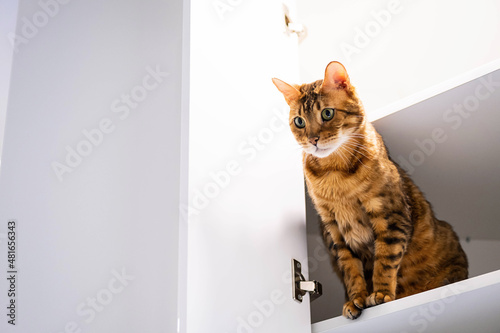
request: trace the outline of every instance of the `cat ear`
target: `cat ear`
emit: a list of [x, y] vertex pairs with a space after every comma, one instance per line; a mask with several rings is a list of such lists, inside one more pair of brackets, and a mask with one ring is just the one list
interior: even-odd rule
[[285, 98], [287, 103], [290, 104], [292, 100], [297, 100], [300, 94], [298, 90], [294, 87], [288, 84], [283, 81], [276, 78], [271, 79], [275, 85], [283, 94]]
[[322, 91], [341, 88], [346, 86], [349, 82], [349, 77], [345, 68], [341, 63], [335, 61], [331, 61], [327, 66], [325, 72], [325, 76], [321, 88]]

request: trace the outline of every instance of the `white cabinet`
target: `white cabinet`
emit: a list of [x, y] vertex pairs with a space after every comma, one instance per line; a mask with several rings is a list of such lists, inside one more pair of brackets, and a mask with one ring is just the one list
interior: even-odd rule
[[[329, 60], [346, 60], [333, 44], [352, 41], [357, 27], [365, 28], [389, 3], [360, 1], [369, 8], [363, 15], [338, 15], [353, 2], [308, 1], [171, 0], [85, 2], [50, 0], [38, 2], [20, 1], [17, 35], [18, 52], [14, 53], [0, 180], [0, 265], [6, 274], [8, 267], [7, 234], [9, 221], [16, 221], [15, 274], [15, 284], [0, 279], [0, 304], [16, 303], [16, 326], [9, 324], [7, 315], [0, 323], [3, 332], [224, 332], [346, 332], [364, 328], [381, 331], [433, 331], [466, 326], [481, 318], [483, 331], [499, 326], [491, 311], [497, 308], [498, 272], [465, 281], [453, 296], [436, 290], [367, 310], [355, 323], [339, 317], [311, 324], [308, 297], [301, 304], [291, 299], [291, 258], [301, 260], [305, 276], [330, 269], [327, 257], [317, 236], [307, 234], [304, 193], [300, 150], [288, 128], [288, 109], [270, 77], [298, 83], [320, 78]], [[369, 87], [383, 87], [383, 66], [377, 67], [370, 54], [389, 65], [394, 45], [387, 36], [400, 38], [406, 15], [426, 12], [425, 4], [402, 2], [386, 32], [374, 35], [363, 56], [346, 65], [354, 81], [361, 81], [360, 93], [366, 93], [368, 103], [385, 115], [411, 107], [377, 122], [395, 156], [412, 153], [413, 139], [425, 140], [426, 133], [411, 127], [417, 122], [432, 130], [434, 124], [432, 108], [442, 109], [469, 94], [461, 90], [414, 104], [437, 93], [412, 94], [459, 73], [439, 72], [427, 86], [421, 74], [417, 85], [410, 84], [416, 67], [407, 65], [405, 82], [393, 72], [387, 79], [402, 89], [380, 94]], [[477, 173], [494, 172], [498, 157], [493, 140], [489, 162], [482, 164], [481, 149], [467, 145], [486, 131], [473, 124], [485, 116], [478, 111], [463, 119], [462, 132], [454, 131], [418, 169], [414, 176], [434, 202], [444, 188], [428, 186], [436, 182], [427, 166], [452, 186], [454, 201], [465, 209], [462, 183], [474, 181], [445, 171], [441, 163], [469, 164], [468, 153], [474, 153], [478, 164], [464, 167]], [[473, 229], [492, 216], [481, 210], [481, 220], [457, 228], [462, 237], [472, 236], [469, 253], [481, 253], [482, 245], [473, 242], [499, 231], [495, 224]], [[478, 54], [467, 71], [500, 56], [494, 34], [489, 30], [475, 46]], [[312, 304], [313, 320], [319, 304], [324, 308], [341, 306], [343, 294], [326, 294]], [[305, 23], [308, 34], [299, 46], [297, 35], [285, 27], [285, 11], [295, 23]], [[490, 201], [480, 201], [480, 207], [495, 208], [497, 177], [479, 187], [491, 191]], [[487, 308], [472, 320], [465, 312], [477, 298]], [[439, 308], [446, 304], [438, 319], [422, 322], [421, 311]], [[495, 2], [479, 1], [473, 9], [494, 15]], [[498, 141], [498, 117], [493, 116], [488, 130]], [[431, 55], [439, 40], [434, 40], [418, 55]], [[454, 203], [437, 207], [438, 214], [454, 212]], [[466, 155], [452, 147], [452, 135], [466, 148]], [[394, 320], [400, 326], [378, 328], [378, 323]], [[328, 275], [319, 279], [325, 287], [337, 277]], [[470, 55], [456, 54], [455, 62], [466, 62]], [[400, 139], [400, 132], [413, 133], [409, 142]], [[498, 93], [483, 102], [498, 105]], [[492, 44], [486, 56], [478, 51]], [[308, 19], [300, 12], [320, 15]], [[8, 296], [8, 289], [15, 288], [16, 296]], [[433, 27], [441, 26], [433, 13]], [[477, 266], [477, 272], [484, 273], [487, 268]], [[344, 21], [353, 23], [348, 30]], [[434, 9], [443, 11], [443, 3]]]
[[[187, 292], [187, 332], [283, 332], [310, 333], [309, 302], [297, 303], [291, 298], [291, 259], [295, 258], [307, 266], [305, 222], [304, 186], [301, 165], [301, 151], [297, 147], [289, 130], [287, 109], [282, 98], [272, 84], [271, 77], [292, 73], [298, 81], [298, 66], [297, 35], [286, 33], [284, 9], [282, 1], [224, 2], [191, 1], [190, 109], [189, 132], [188, 273]], [[287, 8], [293, 13], [293, 1], [287, 1]]]
[[[149, 1], [145, 3], [134, 1], [19, 1], [18, 51], [14, 53], [1, 167], [0, 190], [0, 299], [1, 307], [0, 332], [175, 332], [177, 328], [177, 307], [179, 220], [179, 188], [188, 186], [181, 182], [182, 102], [182, 1]], [[8, 221], [16, 221], [15, 259], [9, 263], [7, 247]]]
[[497, 271], [447, 286], [435, 289], [365, 310], [361, 317], [354, 322], [342, 317], [338, 317], [313, 324], [312, 333], [352, 333], [361, 331], [406, 333], [415, 332], [498, 332], [500, 325], [497, 308], [499, 304], [497, 296], [500, 291], [500, 271]]

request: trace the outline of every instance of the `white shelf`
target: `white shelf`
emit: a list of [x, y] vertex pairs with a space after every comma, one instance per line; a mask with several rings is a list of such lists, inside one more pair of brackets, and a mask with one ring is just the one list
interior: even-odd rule
[[361, 316], [353, 321], [341, 316], [313, 324], [312, 333], [372, 332], [397, 333], [424, 332], [462, 332], [466, 333], [500, 332], [500, 270], [493, 272], [401, 299], [364, 310]]
[[394, 102], [384, 107], [380, 108], [368, 113], [368, 119], [372, 122], [404, 109], [457, 87], [461, 85], [479, 78], [500, 69], [500, 59], [497, 59], [474, 69], [463, 73], [462, 74], [451, 78], [447, 80], [404, 98]]

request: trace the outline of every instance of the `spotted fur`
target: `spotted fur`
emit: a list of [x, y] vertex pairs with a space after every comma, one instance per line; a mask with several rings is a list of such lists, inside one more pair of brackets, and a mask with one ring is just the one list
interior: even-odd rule
[[[272, 80], [284, 95], [290, 107], [290, 127], [297, 141], [303, 148], [303, 167], [308, 191], [321, 218], [321, 228], [325, 243], [331, 254], [333, 266], [344, 284], [347, 298], [342, 315], [352, 319], [359, 317], [363, 308], [379, 304], [468, 278], [468, 261], [455, 233], [449, 224], [436, 218], [430, 204], [419, 189], [408, 176], [390, 157], [381, 137], [367, 120], [364, 110], [343, 66], [336, 61], [327, 66], [324, 79], [312, 83], [292, 86], [278, 79]], [[329, 120], [322, 119], [322, 111], [326, 108], [335, 109], [334, 117]], [[305, 127], [299, 128], [295, 123], [295, 117], [301, 117], [305, 122]]]

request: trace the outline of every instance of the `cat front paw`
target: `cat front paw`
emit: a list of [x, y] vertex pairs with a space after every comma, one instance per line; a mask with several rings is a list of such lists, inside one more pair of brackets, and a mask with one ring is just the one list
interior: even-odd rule
[[365, 306], [365, 299], [362, 297], [358, 297], [354, 299], [345, 303], [343, 307], [343, 314], [346, 318], [354, 320], [360, 316], [362, 312], [362, 310]]
[[369, 307], [389, 302], [395, 299], [394, 298], [394, 297], [383, 293], [381, 292], [373, 292], [366, 300], [366, 306]]

